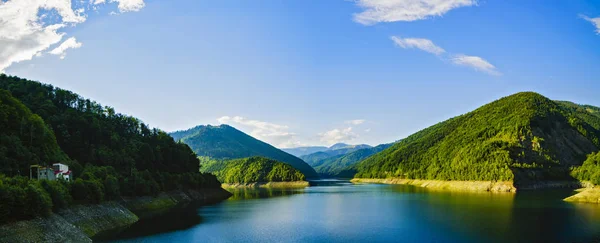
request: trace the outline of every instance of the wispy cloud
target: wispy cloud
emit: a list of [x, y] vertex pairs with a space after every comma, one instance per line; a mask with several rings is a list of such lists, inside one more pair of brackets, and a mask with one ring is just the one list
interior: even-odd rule
[[354, 14], [354, 21], [364, 25], [373, 25], [377, 23], [384, 22], [413, 21], [425, 19], [434, 16], [441, 16], [453, 9], [468, 6], [476, 5], [477, 1], [475, 0], [357, 0], [357, 5], [365, 10], [360, 13]]
[[364, 119], [356, 119], [354, 120], [349, 120], [344, 122], [344, 123], [354, 125], [359, 125], [364, 123], [365, 122], [367, 121]]
[[427, 39], [419, 38], [403, 38], [396, 36], [392, 36], [391, 38], [394, 43], [398, 46], [404, 48], [404, 49], [415, 48], [431, 53], [436, 55], [440, 55], [446, 52], [444, 49], [434, 44], [431, 40]]
[[600, 17], [591, 18], [585, 15], [580, 15], [581, 18], [593, 24], [596, 28], [596, 33], [600, 35]]
[[[114, 2], [118, 3], [118, 8], [120, 12], [133, 12], [141, 10], [145, 5], [144, 0], [110, 0], [111, 3]], [[93, 4], [103, 4], [107, 1], [105, 0], [95, 0]]]
[[405, 49], [416, 48], [435, 55], [440, 57], [445, 60], [449, 59], [452, 63], [463, 66], [467, 66], [486, 73], [492, 75], [501, 75], [501, 74], [496, 67], [484, 59], [480, 57], [476, 56], [469, 56], [461, 54], [453, 55], [454, 54], [449, 54], [442, 48], [434, 44], [431, 40], [422, 38], [402, 38], [398, 36], [391, 36], [390, 38], [396, 45]]
[[76, 49], [81, 47], [83, 43], [77, 41], [75, 37], [71, 37], [65, 41], [57, 47], [48, 53], [55, 55], [59, 55], [60, 59], [64, 59], [66, 56], [66, 50], [69, 49]]
[[299, 142], [296, 138], [296, 134], [289, 131], [289, 127], [286, 125], [282, 125], [258, 120], [254, 120], [239, 116], [229, 117], [231, 116], [224, 116], [216, 120], [221, 124], [240, 125], [250, 130], [249, 134], [254, 137], [258, 139], [266, 142], [280, 148], [285, 148], [301, 146], [306, 145]]
[[338, 129], [338, 128], [324, 132], [325, 133], [319, 133], [320, 141], [325, 143], [329, 145], [341, 142], [348, 142], [353, 140], [359, 137], [359, 135], [354, 132], [352, 127], [346, 127], [348, 128], [344, 128]]
[[453, 63], [458, 65], [470, 67], [478, 71], [484, 72], [489, 74], [492, 75], [501, 75], [501, 73], [497, 70], [495, 66], [491, 64], [487, 61], [480, 57], [476, 56], [470, 56], [459, 54], [458, 55], [454, 55], [451, 59]]
[[[0, 2], [0, 37], [0, 72], [4, 72], [6, 68], [15, 63], [30, 60], [61, 41], [65, 35], [64, 28], [75, 26], [86, 21], [87, 17], [85, 11], [95, 7], [91, 5], [86, 1], [56, 0], [30, 0], [26, 1], [22, 0], [5, 0]], [[110, 0], [118, 3], [119, 10], [123, 12], [140, 10], [144, 5], [143, 0]], [[97, 0], [93, 3], [103, 4], [106, 2]]]

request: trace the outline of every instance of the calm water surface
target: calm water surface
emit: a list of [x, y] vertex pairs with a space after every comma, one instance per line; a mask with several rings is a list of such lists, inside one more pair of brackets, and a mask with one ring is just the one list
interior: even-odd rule
[[142, 221], [116, 237], [116, 242], [334, 242], [513, 242], [517, 241], [534, 242], [587, 242], [600, 240], [600, 205], [564, 203], [561, 199], [573, 194], [571, 190], [558, 190], [496, 194], [490, 193], [463, 193], [430, 191], [412, 186], [363, 184], [355, 185], [342, 181], [319, 181], [313, 186], [303, 189], [292, 190], [258, 189], [233, 191], [233, 197], [219, 204], [192, 209], [183, 209], [155, 219]]

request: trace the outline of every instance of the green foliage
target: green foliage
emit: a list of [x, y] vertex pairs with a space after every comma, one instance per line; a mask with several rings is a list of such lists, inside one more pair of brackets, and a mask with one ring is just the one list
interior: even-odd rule
[[379, 153], [346, 170], [346, 172], [356, 171], [355, 177], [375, 178], [395, 177], [442, 180], [523, 180], [568, 179], [568, 167], [582, 164], [586, 154], [599, 150], [593, 139], [599, 131], [594, 117], [582, 114], [577, 109], [566, 107], [561, 102], [554, 102], [536, 93], [526, 92], [506, 97], [486, 105], [474, 111], [448, 120], [425, 129], [410, 136], [390, 148]]
[[0, 175], [0, 224], [12, 220], [23, 219], [48, 215], [51, 211], [53, 206], [51, 196], [42, 187], [38, 181], [31, 181], [24, 177], [19, 177], [19, 176], [10, 178]]
[[203, 164], [202, 171], [211, 172], [215, 174], [219, 180], [225, 183], [244, 183], [267, 182], [297, 181], [301, 181], [305, 180], [305, 176], [298, 170], [287, 164], [274, 160], [262, 157], [252, 157], [248, 158], [238, 159], [226, 161], [221, 161], [213, 160], [207, 161]]
[[[66, 156], [62, 156], [59, 152], [49, 153], [58, 148], [49, 145], [54, 138], [62, 150], [72, 159], [81, 164], [90, 164], [98, 166], [112, 166], [115, 170], [124, 175], [129, 174], [132, 169], [169, 172], [174, 173], [184, 173], [192, 171], [198, 171], [198, 161], [195, 154], [187, 145], [175, 142], [168, 134], [157, 129], [152, 129], [136, 118], [117, 113], [113, 108], [103, 106], [93, 101], [84, 98], [72, 92], [41, 83], [0, 74], [0, 89], [8, 90], [14, 98], [19, 100], [34, 113], [38, 115], [22, 115], [14, 119], [10, 112], [16, 108], [0, 108], [0, 131], [8, 130], [13, 132], [6, 136], [0, 136], [2, 146], [9, 145], [13, 146], [0, 151], [0, 155], [14, 153], [20, 156], [27, 154], [24, 148], [31, 147], [29, 142], [40, 143], [44, 142], [45, 146], [38, 146], [40, 151], [45, 151], [48, 156], [37, 159], [33, 156], [22, 158], [15, 158], [9, 161], [18, 161], [27, 165], [39, 162], [45, 164], [60, 161], [65, 161]], [[2, 172], [8, 175], [12, 175], [20, 171], [20, 175], [27, 175], [28, 171], [11, 166], [9, 171]], [[1, 105], [7, 100], [12, 100], [6, 97], [8, 92], [0, 92]], [[49, 130], [43, 131], [44, 120], [54, 133]], [[3, 121], [10, 117], [10, 126], [4, 125]], [[13, 142], [17, 139], [28, 142], [24, 144]], [[66, 163], [77, 169], [81, 169], [72, 163]], [[29, 139], [30, 134], [34, 134], [34, 139]], [[81, 171], [74, 170], [75, 174], [79, 175]]]
[[42, 189], [39, 183], [29, 183], [25, 189], [24, 212], [25, 215], [30, 217], [45, 216], [49, 215], [51, 211], [52, 207], [52, 201], [50, 197], [47, 192]]
[[65, 208], [72, 203], [72, 197], [70, 193], [69, 188], [68, 182], [62, 180], [52, 181], [44, 180], [40, 180], [40, 184], [49, 195], [52, 201], [53, 207], [53, 211], [57, 211], [60, 209]]
[[259, 140], [256, 139], [228, 125], [212, 126], [199, 126], [183, 131], [174, 132], [170, 134], [175, 140], [180, 141], [190, 146], [197, 155], [222, 160], [251, 157], [252, 156], [260, 156], [265, 157], [286, 163], [301, 171], [308, 177], [319, 177], [313, 168], [300, 159]]
[[34, 114], [18, 100], [12, 97], [10, 93], [4, 90], [0, 90], [0, 161], [2, 165], [0, 168], [0, 173], [13, 176], [16, 175], [28, 175], [30, 164], [39, 164], [64, 163], [69, 162], [69, 159], [59, 147], [55, 139], [54, 133], [48, 128], [44, 122], [38, 115]]
[[587, 159], [584, 162], [582, 166], [573, 169], [572, 173], [573, 177], [579, 180], [584, 181], [588, 181], [596, 185], [600, 185], [600, 152], [596, 152], [589, 155]]

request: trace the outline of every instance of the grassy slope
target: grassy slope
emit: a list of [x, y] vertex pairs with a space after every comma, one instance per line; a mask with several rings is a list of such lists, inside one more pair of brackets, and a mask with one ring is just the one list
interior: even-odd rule
[[305, 180], [305, 175], [298, 170], [287, 164], [274, 160], [262, 157], [252, 157], [225, 161], [209, 160], [204, 160], [200, 169], [204, 172], [210, 172], [215, 174], [222, 183], [245, 183], [268, 182], [301, 181]]
[[600, 133], [600, 118], [595, 113], [598, 108], [580, 106], [565, 102], [554, 102], [536, 93], [524, 92], [500, 99], [469, 113], [442, 122], [416, 133], [387, 149], [346, 170], [356, 172], [356, 178], [379, 178], [394, 177], [439, 180], [514, 180], [518, 183], [526, 183], [541, 180], [560, 180], [569, 179], [569, 167], [579, 165], [585, 160], [587, 154], [598, 150]]
[[309, 178], [319, 177], [313, 168], [300, 159], [294, 156], [280, 150], [266, 143], [256, 139], [228, 125], [212, 126], [198, 126], [188, 130], [175, 132], [170, 134], [174, 139], [182, 141], [192, 148], [193, 151], [199, 156], [205, 156], [221, 160], [243, 158], [254, 156], [261, 156], [286, 163], [301, 171], [305, 175]]

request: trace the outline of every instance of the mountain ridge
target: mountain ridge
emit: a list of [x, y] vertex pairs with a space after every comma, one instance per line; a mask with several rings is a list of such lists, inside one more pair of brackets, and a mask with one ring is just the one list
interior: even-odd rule
[[[600, 133], [600, 117], [595, 111], [600, 110], [596, 107], [571, 104], [559, 101], [553, 101], [535, 92], [521, 92], [489, 103], [471, 112], [447, 120], [417, 132], [389, 148], [351, 167], [347, 168], [345, 172], [355, 172], [355, 178], [384, 178], [395, 177], [411, 179], [457, 180], [490, 180], [507, 181], [514, 180], [516, 185], [523, 185], [542, 180], [574, 180], [569, 175], [570, 167], [581, 165], [588, 154], [598, 150]], [[595, 113], [590, 113], [589, 108]]]
[[286, 163], [301, 171], [308, 178], [317, 178], [318, 176], [314, 169], [299, 158], [280, 150], [269, 144], [252, 137], [231, 126], [223, 124], [218, 126], [206, 125], [201, 125], [185, 130], [169, 133], [176, 140], [185, 143], [199, 156], [206, 156], [214, 159], [221, 160], [237, 159], [255, 156], [261, 156]]

